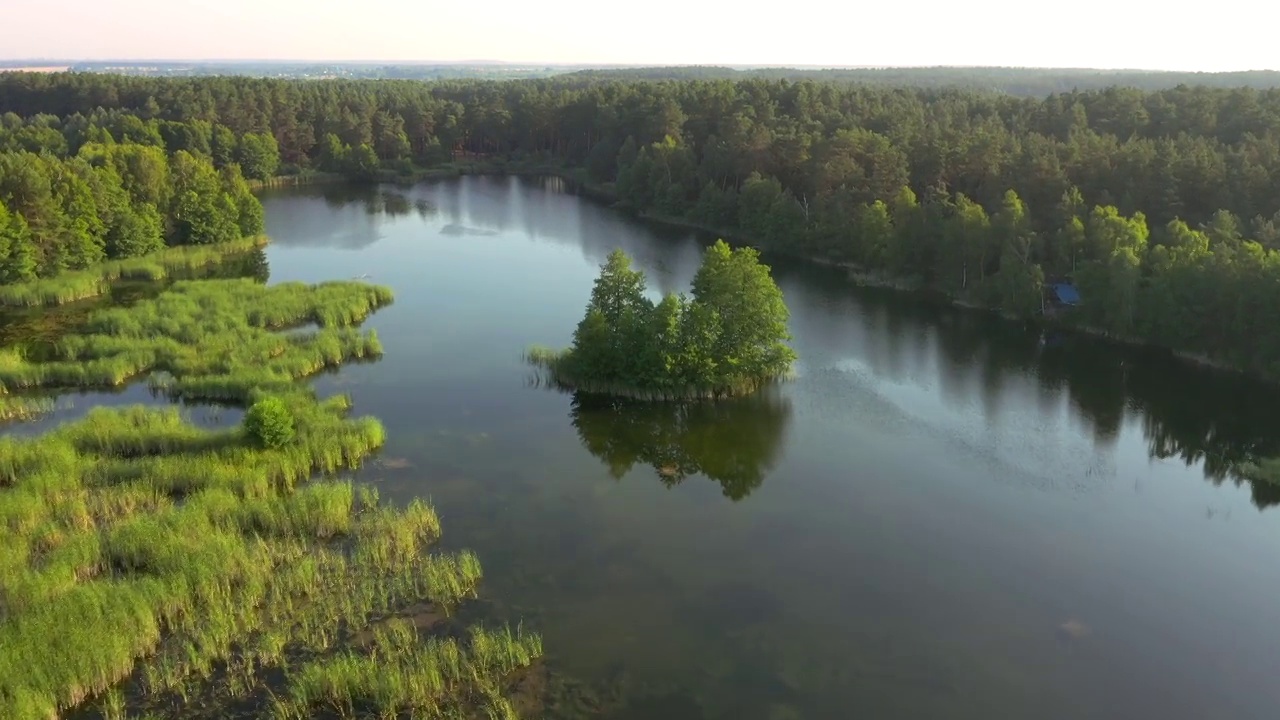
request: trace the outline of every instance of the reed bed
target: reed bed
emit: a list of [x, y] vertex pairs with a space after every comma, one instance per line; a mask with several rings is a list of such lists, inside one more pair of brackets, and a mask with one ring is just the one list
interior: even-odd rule
[[[95, 411], [38, 439], [0, 441], [0, 464], [8, 469], [0, 503], [0, 717], [49, 717], [105, 693], [129, 677], [149, 696], [191, 697], [206, 692], [233, 699], [267, 692], [257, 673], [268, 667], [286, 668], [290, 658], [319, 658], [356, 630], [418, 600], [428, 600], [445, 613], [477, 592], [483, 571], [473, 553], [434, 554], [427, 551], [441, 536], [436, 512], [420, 500], [400, 510], [379, 504], [376, 492], [341, 481], [317, 481], [304, 485], [153, 481], [150, 474], [172, 462], [198, 478], [200, 463], [221, 460], [228, 473], [250, 467], [265, 474], [281, 467], [273, 452], [240, 444], [233, 431], [210, 431], [187, 426], [173, 409], [139, 408]], [[346, 404], [329, 402], [324, 412], [343, 412]], [[129, 439], [122, 430], [133, 429], [146, 440]], [[491, 683], [499, 683], [498, 670], [490, 667]], [[144, 472], [120, 472], [130, 463]], [[337, 417], [330, 428], [350, 421]]]
[[304, 720], [324, 708], [342, 718], [373, 718], [392, 717], [443, 718], [466, 717], [478, 711], [491, 718], [514, 718], [516, 713], [501, 692], [501, 679], [529, 665], [543, 654], [539, 636], [511, 630], [490, 631], [481, 627], [471, 627], [466, 643], [450, 638], [419, 639], [410, 623], [399, 621], [378, 629], [372, 647], [364, 654], [348, 652], [301, 666], [289, 675], [288, 695], [277, 700], [272, 712], [277, 720]]
[[256, 236], [220, 244], [171, 247], [146, 256], [106, 262], [85, 270], [64, 272], [54, 277], [23, 283], [0, 286], [0, 305], [22, 307], [59, 305], [100, 296], [108, 292], [112, 283], [119, 280], [138, 280], [159, 281], [172, 276], [191, 277], [230, 258], [250, 252], [265, 245], [268, 239], [264, 236]]
[[18, 397], [7, 395], [0, 395], [0, 423], [6, 422], [30, 420], [41, 416], [53, 410], [53, 401], [43, 398]]
[[[267, 707], [275, 696], [276, 712], [308, 717], [318, 703], [349, 697], [351, 713], [390, 717], [403, 710], [425, 717], [459, 716], [463, 707], [513, 717], [501, 691], [505, 676], [542, 653], [537, 636], [475, 630], [467, 643], [419, 637], [394, 620], [397, 611], [427, 601], [444, 618], [477, 593], [484, 574], [475, 554], [430, 552], [442, 533], [436, 512], [420, 500], [398, 509], [382, 505], [373, 489], [323, 477], [357, 467], [386, 440], [377, 419], [348, 417], [352, 401], [343, 395], [321, 400], [298, 380], [347, 361], [376, 358], [383, 351], [376, 336], [354, 327], [392, 299], [387, 290], [351, 283], [265, 287], [246, 280], [177, 281], [169, 291], [131, 307], [94, 311], [79, 334], [61, 337], [47, 360], [32, 362], [18, 351], [0, 351], [0, 379], [6, 387], [118, 384], [146, 372], [156, 393], [249, 405], [268, 395], [278, 398], [294, 419], [295, 437], [278, 448], [262, 448], [242, 428], [200, 429], [175, 407], [98, 408], [37, 438], [0, 437], [0, 718], [47, 720], [92, 701], [105, 717], [122, 717], [137, 705], [156, 708]], [[359, 655], [343, 650], [363, 629], [377, 625], [373, 654]], [[276, 333], [299, 325], [316, 325], [313, 331]], [[382, 667], [383, 684], [373, 684], [372, 666]]]
[[[376, 359], [383, 351], [375, 332], [360, 332], [355, 326], [392, 299], [389, 289], [352, 282], [332, 282], [309, 286], [296, 283], [267, 287], [248, 279], [180, 281], [169, 292], [127, 308], [108, 308], [91, 313], [80, 332], [62, 337], [47, 360], [33, 363], [16, 350], [0, 350], [0, 385], [9, 388], [95, 388], [119, 386], [140, 375], [152, 372], [154, 387], [176, 398], [246, 403], [254, 391], [286, 391], [296, 381], [349, 361]], [[285, 334], [273, 331], [313, 323], [322, 327], [317, 331]]]

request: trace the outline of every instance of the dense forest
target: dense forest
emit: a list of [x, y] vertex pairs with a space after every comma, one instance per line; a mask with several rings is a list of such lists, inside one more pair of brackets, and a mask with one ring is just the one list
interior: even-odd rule
[[1116, 87], [1027, 98], [980, 91], [765, 79], [653, 82], [572, 77], [508, 82], [298, 81], [235, 77], [168, 79], [76, 74], [0, 74], [0, 108], [6, 110], [0, 149], [44, 154], [48, 162], [77, 162], [100, 128], [116, 139], [208, 160], [215, 169], [238, 165], [248, 177], [322, 169], [368, 179], [468, 157], [574, 165], [635, 210], [689, 222], [772, 249], [849, 263], [869, 273], [921, 283], [956, 298], [1023, 316], [1040, 311], [1047, 283], [1073, 281], [1082, 295], [1077, 321], [1116, 336], [1141, 339], [1265, 374], [1280, 375], [1280, 335], [1266, 313], [1280, 300], [1280, 91], [1182, 86], [1153, 92]]
[[[0, 282], [19, 282], [92, 266], [105, 260], [146, 255], [170, 245], [218, 243], [263, 232], [263, 211], [235, 161], [217, 162], [209, 152], [179, 142], [133, 115], [118, 113], [98, 115], [81, 124], [46, 116], [24, 121], [10, 112], [0, 118]], [[252, 151], [236, 155], [250, 168], [261, 171], [264, 166], [253, 164]], [[255, 136], [232, 139], [233, 147], [254, 147]]]

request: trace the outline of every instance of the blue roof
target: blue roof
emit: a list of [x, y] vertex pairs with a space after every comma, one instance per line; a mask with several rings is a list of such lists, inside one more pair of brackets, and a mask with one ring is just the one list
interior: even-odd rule
[[1056, 283], [1051, 286], [1059, 302], [1069, 305], [1075, 305], [1080, 303], [1080, 296], [1076, 287], [1069, 283]]

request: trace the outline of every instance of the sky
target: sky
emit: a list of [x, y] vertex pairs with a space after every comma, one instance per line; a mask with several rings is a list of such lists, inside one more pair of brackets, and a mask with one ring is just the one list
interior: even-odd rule
[[917, 0], [897, 3], [839, 0], [799, 3], [661, 0], [621, 3], [608, 0], [451, 0], [58, 0], [1, 0], [0, 59], [250, 59], [422, 61], [497, 60], [523, 63], [880, 66], [976, 65], [1201, 70], [1280, 69], [1280, 47], [1272, 37], [1280, 19], [1280, 2], [1269, 0], [1165, 0], [1079, 0], [1055, 4], [1040, 0]]

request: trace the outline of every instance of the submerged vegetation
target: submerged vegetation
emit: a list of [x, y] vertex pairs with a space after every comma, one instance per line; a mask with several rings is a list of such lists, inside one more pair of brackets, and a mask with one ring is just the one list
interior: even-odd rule
[[[249, 280], [181, 281], [155, 299], [91, 313], [80, 332], [63, 337], [39, 359], [7, 349], [0, 358], [0, 376], [9, 388], [117, 385], [148, 371], [154, 387], [172, 396], [251, 405], [242, 427], [197, 428], [174, 407], [98, 408], [35, 439], [0, 438], [0, 718], [47, 719], [92, 702], [109, 718], [137, 708], [159, 716], [217, 717], [240, 710], [289, 718], [329, 714], [344, 717], [514, 716], [502, 692], [508, 673], [528, 665], [542, 653], [537, 636], [472, 627], [466, 641], [431, 636], [433, 630], [393, 619], [414, 603], [428, 602], [435, 617], [448, 617], [459, 603], [476, 595], [483, 571], [471, 552], [428, 553], [441, 534], [436, 512], [419, 500], [400, 510], [383, 505], [372, 489], [329, 478], [301, 485], [316, 472], [328, 474], [356, 467], [385, 440], [383, 428], [374, 418], [347, 418], [350, 402], [344, 395], [321, 400], [297, 380], [347, 360], [379, 356], [377, 337], [354, 327], [393, 298], [387, 289], [350, 282], [264, 286]], [[309, 323], [319, 326], [313, 332], [272, 332]], [[358, 637], [371, 631], [375, 640], [359, 650]]]
[[693, 282], [692, 297], [669, 295], [656, 304], [647, 298], [644, 273], [632, 269], [629, 257], [616, 249], [605, 262], [595, 283], [585, 317], [576, 328], [572, 347], [560, 352], [534, 347], [526, 355], [529, 362], [548, 371], [551, 381], [559, 386], [590, 392], [653, 400], [716, 398], [747, 394], [787, 374], [796, 354], [786, 343], [788, 312], [780, 291], [753, 248], [732, 249], [722, 240], [708, 248]]

